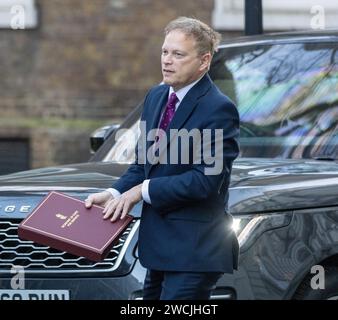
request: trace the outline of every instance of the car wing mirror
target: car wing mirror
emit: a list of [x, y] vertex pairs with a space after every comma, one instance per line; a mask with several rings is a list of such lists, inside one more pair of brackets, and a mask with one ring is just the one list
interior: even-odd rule
[[119, 129], [120, 125], [121, 124], [113, 124], [105, 126], [104, 126], [97, 129], [91, 134], [90, 139], [90, 151], [92, 154], [96, 152], [101, 146], [107, 138], [113, 134]]

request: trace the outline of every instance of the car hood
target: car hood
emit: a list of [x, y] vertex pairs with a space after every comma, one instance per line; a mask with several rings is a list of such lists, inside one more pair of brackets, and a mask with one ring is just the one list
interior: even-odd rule
[[[338, 164], [334, 162], [327, 162], [315, 160], [276, 160], [257, 158], [241, 158], [234, 162], [232, 174], [229, 203], [230, 211], [235, 215], [239, 214], [258, 213], [289, 210], [303, 208], [312, 208], [338, 205]], [[98, 192], [111, 186], [114, 181], [120, 177], [127, 168], [127, 165], [113, 163], [89, 162], [90, 163], [68, 165], [38, 169], [0, 176], [0, 216], [9, 215], [23, 218], [28, 213], [21, 210], [21, 206], [30, 206], [31, 211], [45, 194], [52, 190], [66, 193], [84, 199], [91, 193]], [[141, 203], [133, 209], [134, 215], [139, 216], [141, 208]], [[9, 205], [16, 208], [8, 209]]]
[[242, 159], [234, 163], [229, 203], [232, 213], [252, 213], [267, 212], [305, 208], [317, 208], [338, 205], [338, 163], [331, 161], [309, 160], [272, 160], [257, 158], [251, 158], [249, 159]]

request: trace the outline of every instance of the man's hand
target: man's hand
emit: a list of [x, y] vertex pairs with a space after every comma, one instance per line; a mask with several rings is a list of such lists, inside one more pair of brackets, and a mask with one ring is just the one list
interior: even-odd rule
[[85, 206], [86, 208], [90, 208], [93, 204], [96, 204], [102, 206], [106, 206], [106, 205], [109, 201], [113, 199], [113, 197], [111, 193], [107, 191], [105, 191], [98, 193], [94, 193], [88, 196], [88, 197], [85, 201]]
[[129, 213], [136, 203], [138, 203], [142, 198], [142, 184], [140, 184], [123, 193], [120, 197], [115, 198], [111, 200], [107, 203], [103, 212], [105, 214], [103, 218], [107, 219], [112, 216], [111, 221], [114, 222], [119, 216], [121, 220]]

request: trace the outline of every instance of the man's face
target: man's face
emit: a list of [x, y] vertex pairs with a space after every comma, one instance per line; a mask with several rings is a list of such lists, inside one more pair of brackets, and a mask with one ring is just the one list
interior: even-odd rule
[[174, 30], [166, 35], [162, 48], [161, 62], [162, 66], [163, 82], [173, 87], [175, 91], [176, 91], [195, 81], [203, 75], [207, 70], [210, 62], [211, 56], [209, 53], [203, 55], [199, 55], [196, 46], [196, 42], [194, 38], [186, 35], [180, 30]]

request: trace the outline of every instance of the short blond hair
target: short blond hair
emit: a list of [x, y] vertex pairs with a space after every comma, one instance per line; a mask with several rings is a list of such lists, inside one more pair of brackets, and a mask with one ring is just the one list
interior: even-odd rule
[[202, 55], [210, 52], [212, 56], [217, 50], [219, 43], [221, 39], [221, 35], [203, 22], [197, 19], [185, 17], [180, 17], [168, 23], [164, 30], [165, 36], [169, 33], [174, 30], [178, 30], [189, 36], [193, 36], [195, 40], [198, 53]]

